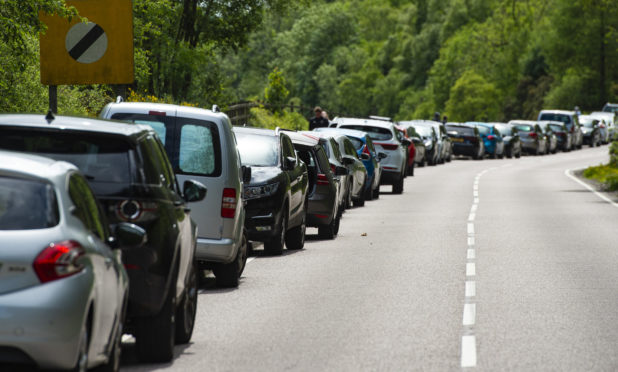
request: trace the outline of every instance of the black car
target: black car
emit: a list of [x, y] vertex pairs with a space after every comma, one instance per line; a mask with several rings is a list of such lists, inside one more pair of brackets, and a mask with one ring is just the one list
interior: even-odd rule
[[453, 155], [469, 156], [475, 159], [482, 160], [485, 152], [483, 140], [476, 126], [470, 126], [459, 123], [447, 123], [445, 126], [447, 133], [452, 143], [452, 149]]
[[290, 251], [304, 248], [305, 235], [308, 181], [307, 166], [299, 160], [289, 137], [284, 133], [268, 129], [244, 127], [233, 127], [238, 146], [242, 165], [250, 167], [251, 171], [250, 181], [244, 184], [244, 196], [247, 203], [245, 207], [245, 226], [250, 240], [264, 242], [264, 248], [267, 253], [277, 255], [281, 254], [285, 245]]
[[516, 127], [509, 125], [505, 123], [489, 123], [495, 126], [502, 135], [504, 143], [504, 152], [507, 158], [513, 158], [511, 157], [520, 158], [521, 156], [522, 149], [521, 146], [521, 141]]
[[562, 151], [571, 151], [573, 144], [573, 139], [572, 135], [569, 131], [564, 123], [559, 121], [550, 121], [546, 122], [541, 122], [545, 125], [549, 126], [554, 134], [556, 135], [557, 139], [557, 147]]
[[[338, 191], [335, 176], [339, 175], [339, 170], [334, 175], [331, 169], [327, 155], [318, 138], [305, 135], [295, 132], [286, 132], [290, 137], [298, 156], [307, 165], [308, 179], [309, 180], [307, 214], [307, 226], [318, 228], [318, 234], [320, 238], [327, 239], [332, 239], [337, 235], [341, 216], [338, 210]], [[347, 173], [347, 169], [343, 168], [341, 171]]]
[[49, 115], [0, 115], [0, 149], [33, 153], [75, 164], [85, 176], [107, 214], [110, 223], [130, 222], [146, 229], [148, 240], [144, 246], [123, 252], [122, 260], [129, 276], [129, 300], [125, 332], [135, 335], [138, 355], [141, 360], [158, 362], [171, 361], [174, 343], [188, 343], [191, 338], [196, 313], [198, 284], [195, 257], [196, 229], [185, 203], [203, 199], [207, 189], [196, 181], [186, 180], [182, 193], [157, 133], [149, 127], [117, 123], [105, 120], [66, 117]]

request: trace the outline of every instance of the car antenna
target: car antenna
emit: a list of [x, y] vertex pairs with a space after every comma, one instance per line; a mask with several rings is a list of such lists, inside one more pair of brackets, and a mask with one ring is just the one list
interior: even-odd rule
[[49, 125], [55, 118], [53, 112], [51, 109], [49, 109], [45, 117], [45, 118]]

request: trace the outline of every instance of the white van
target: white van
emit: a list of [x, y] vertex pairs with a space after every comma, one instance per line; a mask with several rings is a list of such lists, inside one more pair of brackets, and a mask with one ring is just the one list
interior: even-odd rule
[[191, 216], [198, 226], [198, 234], [196, 256], [200, 270], [212, 269], [218, 285], [224, 287], [236, 287], [246, 264], [247, 254], [247, 242], [244, 227], [245, 215], [243, 197], [242, 169], [230, 120], [214, 106], [212, 111], [193, 107], [155, 103], [121, 102], [107, 104], [99, 115], [104, 118], [149, 125], [154, 128], [164, 145], [179, 182], [191, 179], [199, 181], [207, 187], [207, 195], [202, 201], [190, 204]]

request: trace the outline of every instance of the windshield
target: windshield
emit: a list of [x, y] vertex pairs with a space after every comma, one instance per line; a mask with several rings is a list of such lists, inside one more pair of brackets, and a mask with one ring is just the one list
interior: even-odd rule
[[248, 133], [234, 132], [237, 140], [237, 146], [241, 159], [242, 165], [255, 166], [277, 166], [279, 162], [279, 154], [278, 137], [269, 135], [253, 134]]
[[52, 185], [43, 182], [0, 176], [0, 230], [22, 230], [41, 229], [56, 226], [59, 222], [59, 215], [55, 192]]
[[129, 183], [131, 172], [129, 165], [130, 144], [117, 137], [83, 132], [68, 132], [36, 131], [32, 129], [8, 129], [0, 129], [0, 148], [15, 151], [34, 153], [60, 161], [65, 161], [73, 164], [81, 170], [89, 181], [108, 183]]
[[359, 130], [365, 132], [374, 140], [382, 141], [386, 140], [390, 140], [393, 136], [392, 132], [389, 129], [385, 128], [366, 125], [357, 125], [350, 124], [346, 125], [342, 125], [341, 128], [352, 129]]

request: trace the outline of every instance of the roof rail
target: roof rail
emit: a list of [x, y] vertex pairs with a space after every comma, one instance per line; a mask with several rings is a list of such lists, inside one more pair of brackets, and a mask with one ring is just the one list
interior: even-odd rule
[[385, 121], [392, 121], [392, 118], [388, 117], [379, 116], [371, 115], [368, 117], [371, 119]]
[[124, 102], [124, 98], [120, 95], [119, 94], [116, 98], [116, 103], [120, 103]]
[[277, 127], [275, 129], [275, 133], [278, 135], [281, 131], [296, 132], [298, 131], [294, 130], [285, 128]]
[[213, 104], [212, 107], [211, 111], [216, 113], [220, 113], [221, 112], [219, 106], [215, 104]]

